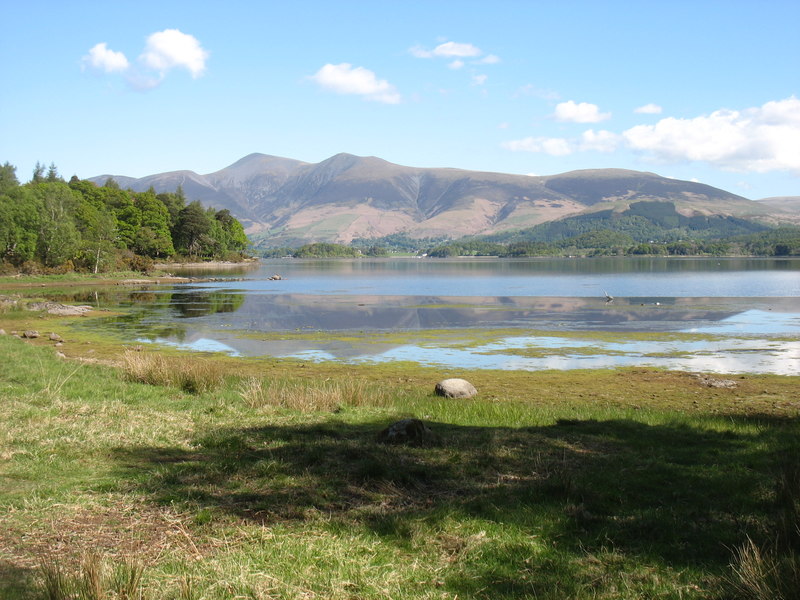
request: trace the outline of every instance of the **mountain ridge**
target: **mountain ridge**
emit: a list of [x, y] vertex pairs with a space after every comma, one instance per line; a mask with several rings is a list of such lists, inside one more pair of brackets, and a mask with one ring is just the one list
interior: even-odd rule
[[227, 209], [242, 222], [251, 238], [264, 245], [287, 245], [318, 241], [348, 242], [355, 238], [376, 238], [400, 232], [412, 237], [456, 237], [493, 233], [524, 228], [570, 216], [600, 210], [623, 210], [637, 200], [673, 202], [677, 211], [686, 216], [711, 215], [770, 218], [771, 207], [702, 183], [665, 178], [654, 173], [619, 169], [587, 169], [546, 176], [534, 176], [448, 168], [424, 168], [399, 165], [374, 156], [362, 157], [342, 152], [317, 163], [252, 152], [219, 171], [203, 174], [183, 169], [136, 178], [117, 175], [101, 175], [89, 179], [101, 185], [111, 176], [122, 187], [142, 191], [152, 187], [158, 192], [173, 192], [180, 185], [189, 201], [197, 200], [216, 209]]

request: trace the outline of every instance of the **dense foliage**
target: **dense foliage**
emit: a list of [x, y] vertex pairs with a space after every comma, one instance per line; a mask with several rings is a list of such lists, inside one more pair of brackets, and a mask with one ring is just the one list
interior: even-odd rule
[[730, 216], [712, 215], [687, 217], [677, 212], [672, 202], [636, 202], [623, 212], [615, 213], [609, 210], [586, 214], [542, 224], [532, 228], [447, 242], [427, 249], [428, 255], [436, 257], [457, 256], [498, 256], [502, 257], [568, 255], [667, 255], [671, 256], [710, 255], [718, 256], [733, 254], [763, 256], [800, 256], [800, 228], [790, 227], [771, 229], [764, 225]]
[[157, 194], [152, 188], [145, 192], [124, 191], [110, 178], [103, 186], [73, 177], [67, 184], [52, 164], [47, 172], [38, 164], [29, 184], [19, 185], [14, 166], [6, 163], [0, 167], [0, 261], [6, 270], [38, 271], [43, 270], [73, 270], [97, 272], [126, 269], [144, 270], [156, 259], [186, 257], [195, 260], [236, 259], [242, 256], [249, 245], [242, 226], [227, 210], [206, 209], [197, 201], [188, 203], [180, 187], [173, 193]]
[[372, 246], [361, 248], [339, 244], [319, 242], [307, 244], [297, 248], [281, 247], [262, 251], [261, 256], [268, 258], [281, 258], [285, 257], [300, 258], [355, 258], [363, 256], [372, 257], [388, 256], [388, 250], [381, 246]]

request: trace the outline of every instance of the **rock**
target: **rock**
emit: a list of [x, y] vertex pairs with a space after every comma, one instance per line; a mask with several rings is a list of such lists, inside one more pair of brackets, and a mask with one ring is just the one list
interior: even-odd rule
[[701, 384], [707, 386], [707, 387], [732, 389], [738, 387], [738, 381], [727, 379], [719, 379], [707, 375], [699, 374], [695, 376]]
[[82, 316], [93, 309], [93, 307], [86, 305], [78, 306], [66, 305], [54, 302], [35, 302], [27, 305], [27, 309], [34, 311], [44, 311], [54, 315], [65, 316]]
[[282, 276], [277, 274], [274, 274], [268, 278], [268, 280], [273, 281], [278, 281], [282, 280]]
[[450, 378], [438, 382], [435, 387], [435, 394], [441, 396], [448, 398], [469, 398], [475, 396], [477, 392], [476, 388], [466, 380], [458, 378]]
[[407, 444], [428, 444], [437, 441], [437, 437], [429, 427], [421, 420], [414, 418], [406, 418], [391, 424], [378, 434], [378, 441], [386, 443]]
[[27, 330], [23, 332], [22, 337], [28, 339], [35, 339], [40, 337], [40, 335], [38, 331], [32, 330]]
[[6, 335], [6, 333], [4, 329], [0, 328], [0, 335]]
[[63, 338], [55, 332], [51, 332], [49, 335], [49, 339], [52, 341], [57, 342], [63, 342]]

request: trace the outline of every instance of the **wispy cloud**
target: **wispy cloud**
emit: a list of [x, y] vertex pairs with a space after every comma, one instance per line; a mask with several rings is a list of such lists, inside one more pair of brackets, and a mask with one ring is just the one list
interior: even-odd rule
[[432, 58], [436, 57], [445, 58], [472, 58], [481, 56], [484, 53], [479, 48], [469, 43], [459, 43], [450, 41], [438, 45], [431, 51], [419, 46], [412, 47], [410, 51], [412, 55], [418, 58]]
[[417, 58], [430, 59], [434, 58], [453, 59], [448, 65], [451, 68], [460, 68], [464, 66], [466, 60], [469, 59], [472, 64], [481, 64], [483, 65], [494, 64], [501, 62], [499, 57], [493, 54], [485, 54], [483, 50], [471, 43], [462, 43], [450, 41], [439, 44], [434, 49], [427, 49], [421, 46], [415, 46], [409, 49], [410, 54]]
[[314, 74], [310, 78], [323, 88], [341, 94], [350, 94], [360, 96], [367, 100], [390, 104], [397, 104], [401, 102], [401, 95], [397, 92], [396, 88], [385, 80], [378, 79], [375, 73], [363, 67], [354, 67], [348, 63], [343, 63], [336, 65], [327, 63]]
[[531, 137], [503, 142], [502, 147], [515, 152], [527, 152], [547, 154], [553, 156], [564, 156], [580, 152], [591, 151], [609, 153], [617, 149], [622, 139], [619, 135], [607, 130], [595, 131], [590, 129], [583, 132], [580, 137], [572, 139], [556, 137]]
[[116, 73], [122, 75], [130, 87], [140, 90], [154, 89], [163, 81], [170, 70], [180, 68], [188, 70], [193, 79], [204, 75], [209, 54], [195, 37], [175, 29], [168, 29], [149, 35], [146, 41], [145, 47], [136, 64], [131, 63], [123, 52], [110, 50], [105, 42], [99, 43], [92, 47], [82, 59], [82, 67], [96, 72], [108, 74]]
[[543, 89], [537, 87], [532, 84], [526, 84], [517, 89], [517, 91], [513, 94], [512, 98], [529, 97], [533, 97], [545, 100], [552, 101], [559, 100], [560, 96], [555, 90]]
[[652, 103], [648, 103], [635, 109], [634, 112], [638, 114], [661, 114], [663, 111], [662, 107], [656, 104]]
[[526, 137], [526, 138], [504, 142], [502, 146], [507, 149], [516, 152], [528, 152], [548, 154], [554, 156], [565, 156], [573, 153], [574, 150], [567, 139], [559, 138], [536, 137]]
[[556, 105], [554, 116], [558, 121], [580, 123], [597, 123], [611, 118], [611, 113], [602, 113], [597, 105], [585, 102], [576, 103], [575, 101], [570, 100]]

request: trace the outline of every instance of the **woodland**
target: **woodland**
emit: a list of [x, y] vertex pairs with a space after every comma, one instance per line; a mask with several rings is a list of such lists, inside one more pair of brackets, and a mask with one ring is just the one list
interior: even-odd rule
[[89, 272], [94, 273], [129, 270], [147, 272], [155, 261], [183, 259], [198, 261], [242, 259], [248, 247], [248, 241], [241, 224], [229, 211], [203, 207], [199, 202], [187, 200], [180, 186], [173, 193], [156, 193], [152, 188], [142, 193], [123, 189], [111, 177], [101, 186], [74, 176], [67, 182], [59, 174], [55, 164], [46, 169], [38, 162], [29, 183], [19, 184], [15, 167], [7, 162], [0, 167], [0, 272], [43, 273]]

